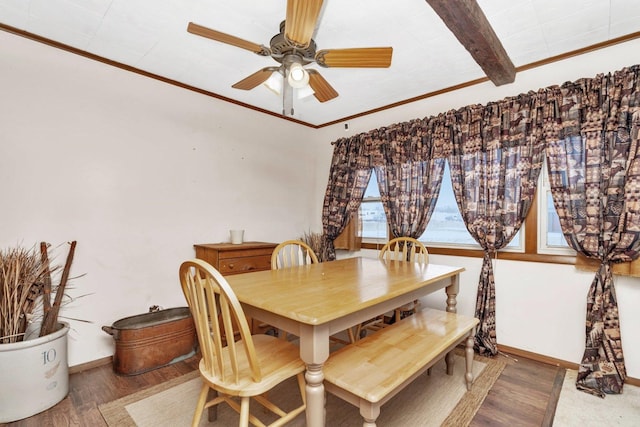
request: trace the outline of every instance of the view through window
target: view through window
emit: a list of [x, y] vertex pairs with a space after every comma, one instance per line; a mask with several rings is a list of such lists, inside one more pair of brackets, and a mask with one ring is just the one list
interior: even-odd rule
[[[478, 249], [479, 246], [467, 230], [458, 208], [453, 192], [448, 164], [445, 165], [441, 189], [436, 206], [426, 230], [419, 239], [429, 246]], [[547, 173], [545, 167], [541, 172], [539, 195], [543, 193], [544, 197], [539, 197], [538, 206], [538, 230], [543, 231], [538, 233], [538, 252], [550, 254], [567, 254], [572, 252], [567, 245], [560, 228], [559, 222], [546, 181], [541, 178]], [[371, 176], [361, 207], [362, 229], [362, 236], [365, 242], [380, 242], [388, 240], [388, 227], [379, 192], [376, 176], [374, 171]], [[513, 251], [524, 252], [524, 226], [505, 249]]]

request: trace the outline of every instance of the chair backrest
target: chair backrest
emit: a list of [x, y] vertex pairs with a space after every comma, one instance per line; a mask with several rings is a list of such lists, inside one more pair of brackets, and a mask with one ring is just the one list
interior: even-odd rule
[[424, 264], [428, 264], [428, 252], [426, 248], [422, 243], [415, 239], [410, 237], [397, 237], [386, 243], [380, 251], [379, 255], [379, 259], [387, 261], [395, 260], [396, 261], [407, 261], [416, 262]]
[[274, 269], [287, 268], [297, 266], [317, 263], [319, 262], [317, 256], [311, 247], [304, 242], [299, 240], [289, 240], [281, 243], [273, 249], [271, 260], [271, 268]]
[[[199, 258], [181, 263], [179, 274], [183, 292], [193, 316], [203, 360], [208, 374], [223, 381], [237, 384], [248, 379], [256, 382], [261, 381], [262, 377], [247, 319], [236, 296], [226, 280], [214, 267]], [[240, 339], [237, 343], [234, 339], [234, 327], [239, 331]]]

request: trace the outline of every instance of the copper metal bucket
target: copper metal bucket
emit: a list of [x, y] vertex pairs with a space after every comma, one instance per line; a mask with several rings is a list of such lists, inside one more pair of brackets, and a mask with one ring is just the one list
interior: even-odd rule
[[195, 354], [197, 346], [197, 341], [194, 323], [188, 307], [178, 307], [146, 313], [124, 318], [115, 322], [110, 326], [103, 326], [102, 330], [111, 335], [115, 341], [115, 352], [113, 358], [113, 368], [116, 373], [124, 375], [135, 375], [183, 360]]

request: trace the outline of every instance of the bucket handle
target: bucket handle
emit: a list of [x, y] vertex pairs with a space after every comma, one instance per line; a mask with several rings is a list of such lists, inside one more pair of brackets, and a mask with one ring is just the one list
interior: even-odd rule
[[102, 330], [108, 334], [113, 336], [116, 340], [118, 339], [119, 331], [119, 330], [109, 326], [102, 326]]

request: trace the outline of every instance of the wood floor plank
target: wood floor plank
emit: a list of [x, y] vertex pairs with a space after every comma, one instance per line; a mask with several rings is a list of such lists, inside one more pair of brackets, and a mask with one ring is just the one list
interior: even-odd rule
[[550, 394], [546, 412], [541, 427], [551, 427], [553, 424], [553, 422], [557, 405], [565, 378], [566, 370], [562, 369], [559, 369], [554, 380], [553, 386], [552, 390]]
[[470, 425], [471, 427], [500, 426], [540, 426], [545, 418], [557, 372], [561, 368], [523, 358], [507, 358], [507, 365], [502, 373], [488, 394]]

